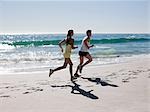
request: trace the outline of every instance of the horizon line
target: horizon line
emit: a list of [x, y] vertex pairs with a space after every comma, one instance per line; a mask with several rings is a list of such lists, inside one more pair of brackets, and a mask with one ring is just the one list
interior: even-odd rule
[[[39, 32], [33, 33], [29, 32], [27, 33], [0, 33], [0, 35], [41, 35], [44, 34], [42, 35], [47, 34], [67, 34], [67, 32]], [[91, 34], [150, 34], [150, 32], [94, 32]], [[77, 32], [74, 34], [85, 34], [85, 32]]]

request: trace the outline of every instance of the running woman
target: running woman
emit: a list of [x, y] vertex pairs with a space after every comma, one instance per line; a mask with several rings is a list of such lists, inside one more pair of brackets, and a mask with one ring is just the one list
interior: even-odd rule
[[[64, 69], [66, 68], [68, 64], [70, 65], [69, 69], [71, 77], [71, 81], [75, 80], [74, 79], [73, 73], [73, 69], [71, 68], [73, 68], [73, 64], [70, 58], [72, 49], [78, 48], [74, 46], [74, 39], [72, 37], [74, 34], [73, 30], [69, 30], [67, 36], [67, 38], [59, 42], [59, 47], [60, 47], [62, 52], [64, 52], [63, 55], [64, 55], [64, 62], [63, 66], [61, 66], [55, 69], [50, 69], [49, 76], [50, 77], [54, 72], [59, 70]], [[65, 51], [64, 50], [62, 46], [63, 43], [65, 43], [65, 47], [66, 45], [65, 50]]]

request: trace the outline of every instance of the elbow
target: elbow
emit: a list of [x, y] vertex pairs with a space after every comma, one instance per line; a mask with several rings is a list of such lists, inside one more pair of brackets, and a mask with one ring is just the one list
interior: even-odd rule
[[58, 43], [59, 46], [61, 46], [61, 43]]

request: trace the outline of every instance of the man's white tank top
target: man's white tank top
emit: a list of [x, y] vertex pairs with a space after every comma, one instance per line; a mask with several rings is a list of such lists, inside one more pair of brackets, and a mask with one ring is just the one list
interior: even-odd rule
[[[88, 37], [87, 36], [85, 37], [84, 38], [82, 41], [81, 47], [80, 51], [84, 52], [88, 52], [88, 49], [84, 42], [84, 39], [85, 41]], [[87, 42], [88, 44], [89, 46], [89, 42]]]

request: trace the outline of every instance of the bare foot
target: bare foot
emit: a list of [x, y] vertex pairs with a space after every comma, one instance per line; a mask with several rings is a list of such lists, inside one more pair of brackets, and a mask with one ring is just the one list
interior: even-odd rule
[[76, 77], [72, 76], [71, 79], [71, 80], [73, 83], [75, 79], [78, 79]]
[[83, 66], [81, 64], [79, 67], [79, 72], [82, 73]]
[[74, 77], [76, 77], [77, 78], [81, 76], [82, 75], [80, 75], [76, 73], [75, 72]]
[[51, 68], [49, 72], [49, 77], [52, 75], [53, 71]]

